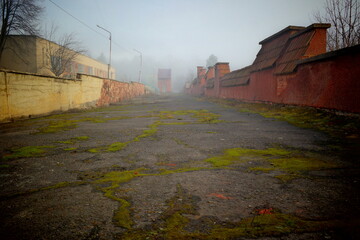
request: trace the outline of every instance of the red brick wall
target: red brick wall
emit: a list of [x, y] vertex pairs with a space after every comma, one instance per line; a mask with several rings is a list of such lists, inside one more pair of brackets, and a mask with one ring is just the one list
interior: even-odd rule
[[[206, 88], [204, 92], [206, 96], [237, 99], [256, 102], [269, 102], [310, 106], [352, 112], [360, 113], [360, 45], [332, 52], [326, 53], [326, 29], [330, 26], [326, 24], [313, 24], [306, 28], [301, 28], [293, 33], [290, 37], [283, 34], [284, 30], [259, 43], [264, 44], [269, 48], [276, 43], [283, 48], [279, 56], [276, 56], [277, 61], [269, 52], [262, 52], [260, 58], [251, 65], [252, 71], [249, 77], [250, 81], [246, 84], [240, 86], [226, 85], [220, 86], [222, 76], [230, 71], [228, 63], [217, 63], [215, 66], [215, 80], [213, 88]], [[192, 86], [190, 93], [198, 95], [200, 91], [200, 84]], [[276, 71], [279, 66], [292, 66], [285, 70]], [[281, 45], [284, 35], [288, 42]], [[266, 64], [266, 69], [257, 66]], [[241, 81], [241, 76], [238, 76], [237, 80]], [[289, 63], [290, 61], [291, 65], [280, 65]], [[226, 84], [226, 75], [223, 80]], [[311, 37], [308, 43], [307, 37]], [[284, 54], [288, 51], [288, 56]]]
[[360, 112], [360, 44], [358, 46], [336, 52], [325, 54], [323, 59], [319, 59], [319, 61], [309, 62], [299, 65], [296, 74], [279, 77], [276, 80], [286, 82], [287, 87], [279, 95], [277, 101], [282, 103], [304, 105], [334, 109], [352, 112]]
[[112, 80], [107, 79], [103, 79], [103, 85], [101, 91], [101, 96], [97, 103], [97, 106], [105, 106], [111, 104], [109, 103], [114, 103], [119, 102], [130, 99], [137, 96], [144, 95], [145, 93], [145, 87], [143, 84], [139, 83], [130, 83], [120, 82]]
[[360, 112], [360, 45], [354, 47], [324, 54], [311, 58], [306, 59], [298, 65], [296, 72], [284, 75], [277, 75], [273, 74], [274, 68], [251, 73], [249, 85], [230, 87], [221, 87], [219, 95], [214, 94], [214, 91], [206, 91], [206, 96], [236, 99], [256, 102], [260, 101], [310, 106], [324, 108], [333, 109], [350, 112]]

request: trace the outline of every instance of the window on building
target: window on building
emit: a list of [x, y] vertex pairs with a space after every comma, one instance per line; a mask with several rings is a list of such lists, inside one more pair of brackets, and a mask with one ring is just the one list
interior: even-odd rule
[[89, 67], [88, 71], [89, 70], [88, 74], [91, 75], [93, 75], [93, 68], [92, 67]]
[[78, 64], [78, 73], [84, 73], [84, 65], [80, 64]]
[[60, 57], [56, 56], [51, 56], [51, 66], [57, 68], [59, 68], [59, 70], [62, 66], [62, 59]]
[[43, 46], [42, 51], [42, 64], [45, 64], [45, 49]]

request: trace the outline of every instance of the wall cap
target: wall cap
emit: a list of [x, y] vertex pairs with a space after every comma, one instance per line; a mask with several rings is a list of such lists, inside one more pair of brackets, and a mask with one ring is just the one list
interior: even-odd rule
[[297, 61], [297, 65], [310, 63], [312, 62], [324, 60], [324, 59], [336, 57], [352, 53], [360, 52], [360, 44], [353, 46], [336, 50], [325, 53], [312, 57], [304, 59], [302, 59]]
[[331, 24], [327, 23], [316, 23], [309, 25], [309, 26], [302, 30], [290, 36], [290, 38], [294, 38], [309, 31], [316, 29], [326, 29], [331, 27]]
[[51, 78], [60, 80], [77, 81], [82, 81], [81, 79], [67, 78], [58, 77], [54, 76], [41, 74], [26, 72], [17, 71], [8, 69], [0, 69], [0, 72], [11, 73], [19, 74], [24, 75], [29, 75], [34, 76], [47, 78]]
[[261, 43], [261, 45], [281, 35], [289, 31], [294, 30], [301, 30], [305, 29], [305, 27], [299, 26], [293, 26], [291, 25], [287, 27], [272, 35], [259, 42], [260, 45]]
[[217, 62], [214, 66], [225, 64], [229, 64], [229, 62]]

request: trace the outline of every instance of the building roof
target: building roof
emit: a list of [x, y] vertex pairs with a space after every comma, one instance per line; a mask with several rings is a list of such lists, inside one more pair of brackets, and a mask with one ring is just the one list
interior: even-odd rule
[[289, 42], [284, 52], [277, 62], [275, 73], [278, 74], [285, 74], [290, 73], [294, 71], [297, 65], [297, 61], [303, 58], [310, 44], [310, 42], [313, 37], [315, 33], [315, 28], [326, 28], [330, 27], [330, 24], [313, 24], [308, 27], [290, 37]]
[[275, 62], [279, 57], [287, 42], [291, 35], [300, 31], [306, 28], [302, 27], [294, 26], [288, 26], [288, 27], [263, 40], [258, 44], [262, 44], [262, 47], [258, 53], [256, 58], [253, 64], [253, 71], [257, 71], [268, 68], [274, 66]]
[[237, 86], [246, 85], [249, 83], [250, 79], [250, 73], [252, 69], [252, 66], [247, 66], [247, 67], [237, 70], [236, 70], [224, 75], [221, 79], [221, 81], [220, 85], [223, 87]]
[[158, 69], [158, 79], [171, 79], [171, 69]]
[[263, 44], [272, 40], [276, 38], [277, 38], [283, 34], [288, 32], [299, 31], [305, 29], [305, 27], [301, 26], [291, 26], [291, 25], [287, 27], [274, 34], [259, 42], [259, 44], [263, 45]]

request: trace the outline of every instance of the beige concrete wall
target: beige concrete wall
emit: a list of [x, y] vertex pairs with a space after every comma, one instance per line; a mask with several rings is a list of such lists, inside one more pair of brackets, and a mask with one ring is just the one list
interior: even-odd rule
[[0, 122], [5, 122], [14, 119], [25, 117], [47, 114], [56, 111], [65, 111], [71, 109], [78, 108], [95, 107], [97, 102], [101, 95], [101, 91], [103, 83], [103, 79], [89, 76], [85, 79], [79, 80], [69, 80], [51, 77], [11, 72], [0, 71], [0, 102], [1, 106], [0, 115]]

